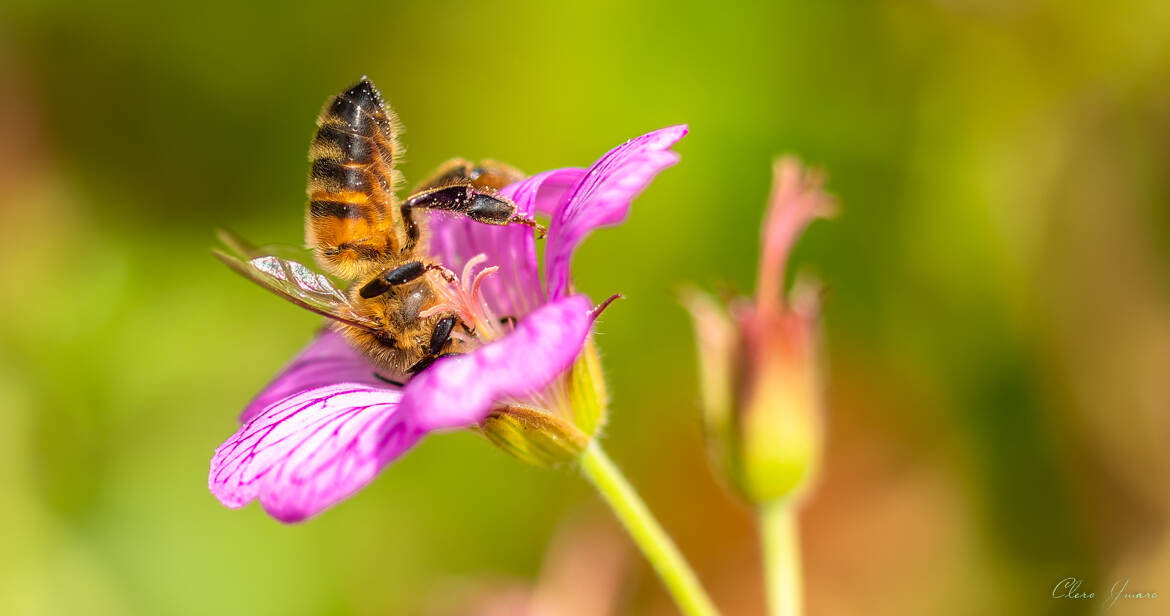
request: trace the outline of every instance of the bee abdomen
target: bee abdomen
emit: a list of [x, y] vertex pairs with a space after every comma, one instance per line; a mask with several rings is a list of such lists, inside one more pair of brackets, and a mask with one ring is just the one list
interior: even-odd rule
[[319, 193], [358, 192], [365, 193], [371, 205], [388, 205], [401, 176], [392, 168], [402, 149], [397, 141], [397, 120], [384, 104], [378, 92], [368, 80], [364, 80], [329, 100], [318, 117], [318, 129], [310, 149], [311, 171], [308, 190], [311, 197]]
[[364, 267], [359, 261], [396, 251], [393, 228], [397, 203], [394, 193], [401, 182], [401, 175], [392, 167], [401, 152], [397, 139], [397, 121], [369, 80], [363, 80], [327, 101], [317, 120], [317, 129], [310, 150], [311, 169], [308, 184], [309, 203], [306, 223], [306, 237], [309, 244], [316, 247], [321, 265], [333, 273], [346, 276]]
[[326, 125], [318, 129], [313, 146], [323, 157], [331, 157], [363, 164], [372, 163], [375, 146], [371, 142], [371, 137], [350, 132], [344, 126]]
[[359, 204], [342, 201], [324, 199], [310, 200], [310, 215], [314, 218], [327, 218], [357, 220], [365, 220], [369, 223], [369, 208]]

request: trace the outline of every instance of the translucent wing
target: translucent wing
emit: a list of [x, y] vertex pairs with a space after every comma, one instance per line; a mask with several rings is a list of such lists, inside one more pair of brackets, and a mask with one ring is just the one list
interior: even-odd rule
[[235, 271], [296, 305], [337, 321], [375, 332], [381, 331], [380, 325], [376, 320], [360, 315], [353, 307], [348, 297], [328, 276], [314, 271], [300, 262], [273, 254], [263, 254], [266, 249], [257, 249], [235, 235], [221, 231], [220, 238], [234, 254], [219, 250], [213, 250], [214, 255]]
[[[247, 240], [231, 231], [221, 228], [217, 233], [217, 237], [230, 254], [244, 261], [263, 256], [274, 256], [286, 260], [307, 264], [316, 263], [313, 251], [309, 247], [278, 244], [268, 244], [257, 247]], [[341, 286], [342, 282], [336, 278], [330, 277], [336, 286]]]

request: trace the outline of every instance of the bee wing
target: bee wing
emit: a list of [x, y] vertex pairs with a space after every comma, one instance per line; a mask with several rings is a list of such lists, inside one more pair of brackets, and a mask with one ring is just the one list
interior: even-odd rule
[[[305, 246], [299, 246], [280, 244], [268, 244], [258, 247], [247, 240], [231, 231], [220, 228], [217, 232], [217, 237], [227, 250], [228, 254], [245, 261], [264, 256], [274, 256], [285, 260], [308, 264], [315, 263], [313, 250]], [[342, 286], [343, 282], [337, 278], [329, 276], [330, 280], [337, 286]]]
[[296, 305], [334, 320], [374, 332], [380, 332], [380, 323], [357, 313], [345, 292], [338, 288], [330, 278], [313, 270], [299, 262], [274, 255], [259, 255], [248, 258], [247, 254], [236, 256], [220, 250], [213, 250], [214, 255], [235, 271]]

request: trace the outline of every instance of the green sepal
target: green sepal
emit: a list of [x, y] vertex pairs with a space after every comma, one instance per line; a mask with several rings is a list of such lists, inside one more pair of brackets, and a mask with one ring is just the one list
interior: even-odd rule
[[579, 430], [591, 438], [605, 424], [608, 399], [606, 385], [593, 336], [589, 336], [581, 353], [573, 365], [567, 380], [567, 389], [574, 423]]
[[539, 466], [553, 466], [577, 459], [590, 442], [591, 438], [568, 422], [543, 409], [515, 404], [495, 409], [481, 424], [481, 430], [491, 442], [506, 452], [523, 461]]

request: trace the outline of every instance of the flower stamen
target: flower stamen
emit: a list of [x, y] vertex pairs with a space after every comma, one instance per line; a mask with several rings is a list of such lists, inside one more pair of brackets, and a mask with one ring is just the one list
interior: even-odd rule
[[477, 274], [474, 279], [472, 284], [471, 295], [474, 297], [482, 297], [480, 293], [480, 288], [482, 283], [485, 278], [498, 272], [500, 268], [497, 266], [492, 266], [484, 269]]
[[487, 258], [486, 254], [482, 253], [478, 253], [467, 261], [462, 271], [461, 282], [464, 287], [471, 286], [467, 283], [470, 278], [473, 268], [481, 263], [485, 262]]
[[475, 273], [475, 268], [487, 261], [487, 255], [480, 253], [468, 259], [463, 268], [460, 276], [456, 277], [452, 271], [444, 269], [447, 275], [442, 276], [448, 284], [438, 286], [443, 296], [441, 302], [419, 313], [420, 319], [444, 313], [453, 313], [464, 323], [472, 337], [484, 344], [505, 334], [501, 321], [497, 319], [482, 294], [482, 286], [484, 279], [499, 272], [499, 266], [489, 266]]

